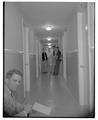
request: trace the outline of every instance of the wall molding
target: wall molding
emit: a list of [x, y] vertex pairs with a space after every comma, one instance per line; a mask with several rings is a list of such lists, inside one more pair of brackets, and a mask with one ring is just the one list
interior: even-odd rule
[[[74, 50], [66, 52], [67, 54], [71, 54], [77, 52], [78, 54], [78, 49], [74, 49]], [[93, 46], [91, 46], [90, 49], [93, 50], [96, 48]]]
[[74, 49], [74, 50], [66, 52], [67, 54], [71, 54], [79, 51], [77, 50], [79, 49]]
[[16, 50], [10, 49], [4, 49], [4, 52], [12, 53], [16, 53], [15, 54], [17, 53], [22, 54], [25, 52]]
[[[4, 49], [4, 52], [12, 53], [17, 54], [24, 54], [24, 51], [20, 51], [11, 49]], [[31, 55], [37, 55], [35, 54], [34, 54], [30, 52], [30, 53], [27, 54]]]

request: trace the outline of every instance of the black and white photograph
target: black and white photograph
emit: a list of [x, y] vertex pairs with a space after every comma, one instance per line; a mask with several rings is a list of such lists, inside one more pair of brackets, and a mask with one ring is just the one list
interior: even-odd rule
[[96, 2], [31, 2], [27, 1], [21, 2], [12, 2], [4, 1], [3, 4], [3, 81], [3, 112], [2, 114], [3, 118], [95, 118], [95, 12]]

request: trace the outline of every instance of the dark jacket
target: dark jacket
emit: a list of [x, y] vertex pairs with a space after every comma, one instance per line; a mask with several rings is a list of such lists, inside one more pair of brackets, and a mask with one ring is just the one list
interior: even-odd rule
[[62, 51], [58, 50], [56, 56], [57, 59], [55, 60], [61, 60], [61, 52]]
[[42, 61], [44, 61], [48, 59], [47, 54], [46, 52], [42, 52]]

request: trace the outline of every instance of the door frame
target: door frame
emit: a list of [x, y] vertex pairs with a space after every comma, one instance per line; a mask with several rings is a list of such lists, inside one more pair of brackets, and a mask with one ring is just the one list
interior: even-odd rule
[[[87, 8], [88, 16], [87, 14], [88, 22], [88, 45], [89, 59], [89, 79], [90, 83], [89, 81], [90, 90], [89, 88], [90, 92], [90, 110], [91, 112], [94, 107], [94, 79], [91, 78], [93, 78], [92, 75], [92, 70], [91, 63], [92, 65], [91, 56], [91, 50], [93, 49], [94, 51], [94, 46], [92, 46], [90, 42], [91, 40], [91, 34], [92, 30], [91, 32], [91, 27], [90, 27], [92, 23], [93, 25], [94, 27], [94, 25], [93, 21], [94, 22], [93, 20], [91, 24], [91, 20], [90, 22], [91, 19], [90, 18], [94, 19], [93, 18], [95, 13], [94, 8], [95, 10], [94, 6], [95, 8], [94, 3], [87, 3]], [[91, 11], [93, 12], [90, 12]], [[94, 41], [94, 38], [93, 39]]]
[[62, 43], [63, 51], [62, 49], [63, 55], [63, 76], [65, 80], [66, 81], [67, 81], [67, 77], [66, 64], [66, 47], [67, 35], [67, 31], [65, 32], [64, 33], [62, 37]]
[[30, 92], [30, 69], [29, 56], [29, 41], [28, 43], [29, 39], [28, 41], [29, 37], [29, 27], [25, 25], [27, 24], [24, 23], [24, 19], [22, 17], [22, 29], [23, 43], [23, 74], [24, 88], [24, 96], [25, 98], [27, 94], [25, 94]]

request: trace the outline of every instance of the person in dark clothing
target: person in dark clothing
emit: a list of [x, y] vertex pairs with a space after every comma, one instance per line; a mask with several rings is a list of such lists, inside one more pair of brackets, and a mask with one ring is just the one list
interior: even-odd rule
[[47, 54], [44, 49], [43, 47], [42, 57], [42, 61], [46, 61], [45, 60], [47, 61], [48, 57], [47, 58]]
[[56, 57], [57, 55], [56, 60], [61, 60], [61, 50], [60, 52], [59, 47], [57, 47], [57, 50]]
[[52, 57], [52, 72], [51, 70], [52, 76], [54, 74], [54, 70], [56, 62], [56, 48], [57, 47], [53, 46], [53, 50]]
[[47, 73], [47, 59], [48, 61], [47, 53], [46, 53], [44, 48], [43, 47], [42, 56], [42, 71], [43, 73]]
[[59, 47], [57, 47], [56, 58], [56, 62], [54, 70], [54, 75], [58, 75], [60, 66], [61, 58], [62, 55], [60, 49], [59, 51]]
[[53, 55], [54, 57], [56, 53], [55, 52], [55, 46], [53, 46]]

